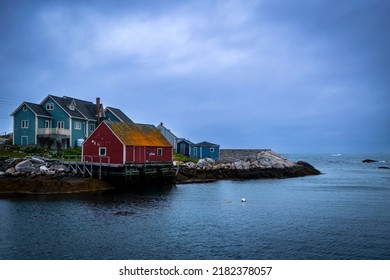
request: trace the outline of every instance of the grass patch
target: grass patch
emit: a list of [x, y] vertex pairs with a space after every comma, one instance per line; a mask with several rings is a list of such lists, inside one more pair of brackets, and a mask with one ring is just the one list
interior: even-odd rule
[[77, 157], [79, 161], [81, 157], [81, 147], [70, 148], [62, 150], [54, 150], [30, 146], [26, 147], [16, 146], [0, 146], [0, 157], [18, 158], [22, 158], [28, 156], [37, 156], [56, 159], [62, 160], [63, 159], [70, 159], [74, 160]]
[[198, 159], [196, 159], [190, 158], [184, 155], [180, 154], [178, 154], [178, 153], [174, 151], [173, 154], [173, 159], [174, 161], [191, 162], [197, 163], [198, 161]]

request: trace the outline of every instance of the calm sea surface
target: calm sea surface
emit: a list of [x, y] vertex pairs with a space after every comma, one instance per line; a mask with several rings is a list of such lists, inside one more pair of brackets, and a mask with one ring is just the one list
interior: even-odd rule
[[[285, 155], [292, 160], [304, 160], [312, 164], [324, 173], [323, 175], [289, 179], [237, 181], [220, 181], [215, 183], [183, 185], [139, 193], [110, 192], [97, 194], [40, 196], [6, 199], [0, 199], [0, 259], [304, 259], [390, 259], [390, 169], [379, 169], [380, 166], [390, 167], [390, 156], [381, 154], [371, 155]], [[368, 157], [384, 162], [365, 164], [360, 161]], [[247, 203], [240, 202], [245, 196]], [[117, 215], [119, 210], [123, 215]]]

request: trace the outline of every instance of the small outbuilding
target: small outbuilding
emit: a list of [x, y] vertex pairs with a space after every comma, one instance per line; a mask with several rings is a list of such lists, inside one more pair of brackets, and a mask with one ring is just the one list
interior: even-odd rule
[[173, 158], [172, 150], [172, 146], [154, 125], [130, 123], [119, 122], [103, 121], [83, 144], [82, 154], [84, 162], [98, 162], [116, 164], [134, 164], [157, 163], [167, 163], [172, 162]]
[[211, 143], [209, 142], [204, 141], [197, 144], [192, 145], [191, 156], [193, 158], [200, 158], [198, 159], [205, 158], [211, 158], [217, 161], [220, 157], [220, 145]]
[[192, 146], [195, 144], [190, 141], [186, 139], [182, 138], [178, 138], [176, 151], [177, 151], [178, 154], [181, 154], [189, 157], [191, 156]]

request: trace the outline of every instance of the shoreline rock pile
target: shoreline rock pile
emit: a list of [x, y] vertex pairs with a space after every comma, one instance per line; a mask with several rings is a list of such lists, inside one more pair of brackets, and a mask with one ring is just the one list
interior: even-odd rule
[[296, 177], [310, 175], [317, 175], [321, 173], [311, 165], [303, 161], [299, 161], [295, 163], [280, 155], [270, 150], [262, 150], [246, 158], [214, 161], [215, 160], [209, 158], [201, 159], [196, 163], [190, 162], [181, 164], [179, 172], [175, 182], [180, 183], [185, 183], [211, 181], [223, 179], [250, 179], [273, 178], [281, 178]]
[[46, 159], [35, 156], [31, 157], [12, 159], [0, 160], [0, 195], [1, 197], [37, 194], [56, 194], [73, 193], [97, 191], [107, 190], [113, 188], [107, 182], [96, 179], [79, 177], [78, 175], [73, 173], [71, 169], [58, 160]]
[[40, 157], [32, 156], [33, 157], [19, 158], [12, 158], [5, 160], [1, 162], [1, 167], [0, 175], [3, 175], [13, 177], [26, 177], [26, 176], [30, 178], [42, 176], [54, 176], [61, 177], [69, 175], [72, 171], [68, 167], [58, 160], [45, 159]]

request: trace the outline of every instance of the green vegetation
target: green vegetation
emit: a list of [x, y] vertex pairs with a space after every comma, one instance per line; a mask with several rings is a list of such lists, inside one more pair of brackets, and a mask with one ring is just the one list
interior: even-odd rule
[[180, 154], [179, 154], [174, 151], [173, 154], [173, 159], [174, 161], [191, 162], [197, 163], [199, 161], [196, 159], [190, 158], [184, 155]]
[[23, 147], [19, 146], [9, 145], [9, 143], [5, 143], [0, 146], [0, 157], [18, 158], [22, 158], [28, 156], [39, 156], [48, 158], [59, 159], [70, 159], [75, 160], [77, 157], [80, 161], [81, 155], [81, 147], [70, 148], [62, 150], [53, 150], [44, 148], [40, 148], [32, 146]]

